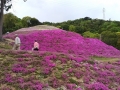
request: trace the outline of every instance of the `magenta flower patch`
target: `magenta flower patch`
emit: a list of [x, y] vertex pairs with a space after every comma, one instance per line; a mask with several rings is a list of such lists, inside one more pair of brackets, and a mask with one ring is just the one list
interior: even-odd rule
[[[80, 62], [86, 58], [91, 55], [94, 56], [94, 55], [96, 56], [113, 57], [120, 57], [120, 51], [111, 46], [107, 45], [101, 41], [97, 39], [85, 38], [83, 37], [79, 34], [72, 32], [66, 31], [59, 29], [61, 30], [37, 30], [28, 32], [28, 30], [26, 31], [17, 31], [4, 36], [4, 38], [9, 38], [14, 39], [14, 37], [13, 37], [15, 33], [18, 33], [20, 37], [22, 43], [21, 44], [21, 49], [24, 50], [32, 50], [33, 46], [34, 40], [37, 40], [40, 45], [40, 47], [39, 51], [45, 51], [56, 52], [60, 52], [68, 54], [73, 54], [78, 55], [75, 60], [78, 62]], [[82, 55], [86, 56], [84, 58], [79, 56]], [[25, 33], [26, 32], [28, 33]]]

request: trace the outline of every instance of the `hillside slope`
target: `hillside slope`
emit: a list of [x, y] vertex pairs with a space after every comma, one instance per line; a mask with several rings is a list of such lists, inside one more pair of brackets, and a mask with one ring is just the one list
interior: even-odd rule
[[65, 31], [60, 29], [50, 30], [39, 30], [41, 31], [34, 29], [36, 30], [26, 30], [28, 31], [19, 30], [15, 32], [9, 33], [9, 34], [4, 36], [4, 38], [9, 38], [14, 39], [14, 34], [17, 33], [21, 39], [22, 44], [21, 45], [21, 49], [24, 50], [31, 50], [33, 46], [34, 40], [37, 40], [39, 42], [40, 46], [40, 51], [45, 51], [56, 52], [60, 52], [68, 54], [73, 54], [79, 56], [79, 55], [83, 55], [87, 57], [88, 56], [96, 56], [113, 57], [120, 57], [120, 51], [111, 46], [108, 45], [97, 39], [87, 38], [82, 37], [81, 35], [74, 32]]
[[[58, 28], [53, 26], [45, 25], [38, 25], [36, 26], [35, 26], [27, 28], [22, 28], [18, 30], [17, 31], [17, 32], [22, 31], [28, 31], [41, 30], [49, 30], [60, 29]], [[16, 31], [15, 30], [15, 32], [16, 32]]]
[[111, 63], [105, 63], [99, 62], [95, 60], [91, 60], [83, 61], [79, 63], [75, 62], [75, 60], [68, 55], [61, 53], [46, 52], [40, 51], [41, 52], [22, 51], [4, 50], [0, 50], [0, 90], [50, 90], [48, 89], [53, 90], [119, 90], [120, 82], [120, 61], [118, 61]]
[[[4, 39], [9, 41], [12, 42], [8, 45], [13, 45], [12, 40], [14, 39], [14, 35], [17, 33], [21, 39], [22, 44], [21, 45], [21, 49], [20, 51], [12, 50], [0, 49], [0, 90], [48, 90], [46, 89], [55, 90], [120, 90], [120, 58], [120, 51], [111, 46], [107, 45], [98, 39], [86, 38], [83, 37], [79, 34], [58, 29], [52, 30], [38, 30], [33, 28], [32, 30], [28, 28], [27, 30], [24, 29], [13, 32], [6, 35], [4, 35]], [[34, 40], [37, 40], [40, 44], [40, 51], [36, 52], [30, 50], [33, 46]], [[107, 60], [106, 62], [99, 62], [101, 61], [99, 60], [104, 61], [103, 57], [107, 57], [111, 58], [112, 61]], [[101, 57], [103, 58], [98, 58]], [[112, 58], [115, 57], [117, 58]]]

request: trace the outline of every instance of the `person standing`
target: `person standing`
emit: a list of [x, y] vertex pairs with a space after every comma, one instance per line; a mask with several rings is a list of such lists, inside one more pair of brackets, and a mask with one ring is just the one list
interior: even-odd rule
[[20, 47], [21, 41], [17, 34], [15, 34], [15, 43], [13, 47], [13, 50], [20, 50]]

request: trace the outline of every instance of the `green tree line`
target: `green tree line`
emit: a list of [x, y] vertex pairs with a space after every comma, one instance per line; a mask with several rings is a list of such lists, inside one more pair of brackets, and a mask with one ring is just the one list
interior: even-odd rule
[[3, 27], [2, 31], [3, 29], [3, 34], [7, 33], [8, 32], [12, 32], [21, 28], [29, 27], [37, 25], [41, 25], [42, 23], [37, 19], [33, 17], [26, 16], [21, 19], [16, 16], [15, 15], [11, 13], [6, 13], [8, 14], [4, 14], [3, 21]]

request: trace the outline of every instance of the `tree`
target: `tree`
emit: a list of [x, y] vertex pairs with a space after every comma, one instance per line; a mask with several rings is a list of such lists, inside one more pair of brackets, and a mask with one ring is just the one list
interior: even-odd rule
[[39, 22], [39, 20], [35, 18], [31, 18], [30, 23], [32, 24], [29, 26], [41, 25], [43, 23]]
[[31, 23], [31, 21], [30, 23], [31, 17], [27, 16], [22, 18], [23, 27], [29, 27]]
[[106, 31], [104, 31], [101, 33], [102, 41], [109, 45], [111, 45], [115, 47], [116, 47], [118, 39], [117, 37], [118, 37], [116, 33], [117, 32]]
[[[3, 30], [4, 28], [3, 33], [15, 31], [16, 30], [23, 27], [21, 21], [21, 19], [16, 16], [15, 15], [11, 13], [8, 13], [4, 15], [3, 22]], [[11, 21], [12, 21], [12, 22], [11, 23]]]
[[117, 49], [119, 49], [120, 51], [120, 32], [118, 32], [116, 34], [118, 39], [117, 42], [117, 46], [116, 44]]
[[93, 38], [94, 36], [94, 34], [89, 31], [87, 31], [83, 33], [83, 36], [89, 38]]
[[68, 31], [69, 30], [69, 26], [66, 24], [62, 24], [61, 27], [61, 29]]
[[87, 20], [93, 20], [89, 17], [85, 17], [82, 19]]
[[76, 29], [74, 25], [70, 25], [69, 27], [69, 31], [71, 31], [75, 32]]
[[[4, 9], [7, 11], [12, 7], [12, 2], [11, 1], [13, 0], [0, 0], [0, 41], [2, 41], [2, 34], [3, 22], [3, 14], [4, 12], [3, 13]], [[24, 2], [28, 0], [23, 0]]]
[[29, 17], [30, 16], [27, 16], [22, 18], [22, 23], [24, 27], [28, 27], [38, 25], [42, 25], [41, 21], [40, 23], [38, 19]]

